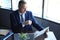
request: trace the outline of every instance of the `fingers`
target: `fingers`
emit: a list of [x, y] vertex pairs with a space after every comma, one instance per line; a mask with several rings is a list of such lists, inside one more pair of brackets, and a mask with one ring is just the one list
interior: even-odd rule
[[31, 20], [27, 20], [26, 22], [25, 20], [25, 25], [31, 25], [32, 23], [32, 21]]

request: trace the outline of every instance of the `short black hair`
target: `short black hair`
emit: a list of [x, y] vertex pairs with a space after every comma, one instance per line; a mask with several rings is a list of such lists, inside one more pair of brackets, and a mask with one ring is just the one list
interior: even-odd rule
[[23, 1], [19, 1], [18, 7], [23, 6], [21, 5], [26, 4], [26, 2], [22, 0]]

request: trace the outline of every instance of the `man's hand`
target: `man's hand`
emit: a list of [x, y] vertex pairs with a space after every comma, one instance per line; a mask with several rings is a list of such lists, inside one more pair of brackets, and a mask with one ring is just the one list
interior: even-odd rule
[[26, 25], [31, 25], [32, 23], [32, 21], [30, 20], [28, 20], [23, 23]]

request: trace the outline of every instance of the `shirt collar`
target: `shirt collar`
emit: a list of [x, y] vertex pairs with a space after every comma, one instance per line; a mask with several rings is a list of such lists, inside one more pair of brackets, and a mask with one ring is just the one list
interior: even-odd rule
[[20, 13], [22, 12], [18, 11], [19, 15], [25, 15], [26, 11], [25, 13]]

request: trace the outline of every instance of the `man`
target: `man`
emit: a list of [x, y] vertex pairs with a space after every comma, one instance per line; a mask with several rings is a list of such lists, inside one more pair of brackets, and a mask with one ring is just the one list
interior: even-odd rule
[[28, 11], [26, 11], [27, 5], [26, 7], [26, 2], [24, 1], [19, 1], [18, 8], [20, 8], [16, 11], [14, 11], [14, 12], [10, 14], [11, 22], [11, 28], [14, 33], [27, 32], [27, 33], [32, 31], [32, 26], [39, 30], [40, 31], [43, 29], [41, 25], [37, 23], [37, 22], [33, 15], [32, 16], [32, 12]]

